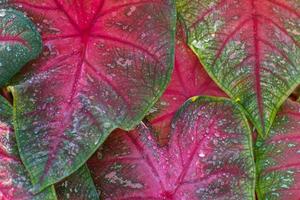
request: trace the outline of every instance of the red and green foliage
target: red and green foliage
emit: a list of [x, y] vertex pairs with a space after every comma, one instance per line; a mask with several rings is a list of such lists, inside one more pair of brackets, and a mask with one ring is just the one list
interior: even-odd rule
[[35, 58], [39, 55], [42, 49], [42, 44], [40, 36], [37, 29], [33, 23], [28, 19], [24, 17], [24, 13], [11, 9], [0, 9], [0, 39], [1, 43], [0, 54], [0, 85], [1, 87], [7, 84], [7, 83], [26, 63]]
[[225, 97], [226, 95], [214, 82], [208, 75], [205, 71], [202, 65], [196, 56], [192, 51], [186, 44], [186, 36], [182, 25], [178, 25], [176, 37], [175, 50], [175, 60], [173, 73], [169, 84], [162, 96], [157, 103], [153, 106], [151, 115], [148, 115], [147, 118], [158, 133], [160, 143], [165, 144], [168, 140], [168, 135], [170, 131], [170, 124], [173, 117], [177, 111], [182, 105], [185, 101], [191, 97], [201, 95], [207, 95]]
[[[34, 194], [32, 189], [33, 189], [29, 174], [26, 170], [19, 156], [18, 149], [15, 138], [12, 122], [12, 117], [13, 111], [11, 105], [2, 97], [0, 97], [0, 168], [0, 199], [7, 200], [51, 200], [56, 199], [56, 194], [53, 186], [49, 187], [38, 194]], [[58, 195], [59, 199], [67, 199], [63, 197], [69, 196], [72, 197], [80, 195], [80, 199], [97, 199], [97, 193], [87, 167], [83, 167], [74, 174], [55, 186]]]
[[1, 200], [154, 200], [300, 200], [300, 143], [300, 11], [300, 0], [46, 0], [0, 0], [0, 196]]
[[256, 128], [259, 134], [263, 136], [268, 135], [269, 130], [276, 115], [278, 109], [288, 96], [296, 87], [300, 81], [300, 5], [298, 0], [240, 0], [236, 1], [232, 0], [212, 0], [208, 1], [198, 0], [178, 0], [177, 5], [179, 14], [184, 20], [189, 33], [188, 43], [194, 50], [204, 65], [207, 71], [224, 91], [231, 97], [242, 104], [249, 118]]
[[31, 176], [36, 188], [40, 190], [62, 179], [77, 170], [103, 142], [112, 130], [119, 127], [126, 130], [132, 129], [144, 116], [156, 101], [167, 85], [173, 64], [174, 22], [175, 17], [174, 6], [168, 1], [159, 0], [154, 2], [136, 1], [110, 1], [94, 0], [90, 1], [26, 0], [10, 1], [4, 5], [14, 7], [23, 11], [38, 25], [44, 45], [44, 50], [41, 56], [30, 65], [30, 72], [23, 75], [23, 79], [16, 85], [11, 88], [14, 99], [15, 110], [14, 111], [15, 129], [22, 159]]
[[173, 119], [171, 126], [171, 135], [168, 144], [164, 147], [159, 147], [154, 137], [153, 130], [151, 124], [143, 123], [134, 131], [130, 132], [118, 131], [113, 133], [91, 159], [88, 164], [92, 172], [96, 186], [101, 190], [103, 199], [147, 199], [151, 200], [174, 199], [206, 200], [211, 199], [251, 199], [255, 197], [254, 191], [255, 173], [254, 160], [252, 154], [252, 147], [250, 129], [240, 107], [227, 99], [219, 99], [211, 97], [194, 97], [187, 101]]
[[257, 185], [257, 192], [259, 199], [277, 199], [298, 200], [300, 196], [300, 153], [300, 110], [300, 104], [296, 102], [287, 101], [278, 114], [270, 131], [270, 136], [265, 140], [258, 138], [255, 152], [257, 163], [257, 172], [258, 176]]

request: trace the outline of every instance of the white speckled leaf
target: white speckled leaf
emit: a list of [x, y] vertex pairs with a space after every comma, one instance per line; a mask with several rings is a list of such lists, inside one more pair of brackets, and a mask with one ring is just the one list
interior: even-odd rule
[[0, 199], [3, 200], [55, 200], [56, 198], [54, 187], [51, 186], [40, 193], [35, 195], [32, 191], [33, 186], [32, 186], [29, 175], [24, 167], [18, 154], [18, 151], [12, 124], [12, 108], [6, 100], [0, 95]]
[[173, 119], [170, 141], [166, 146], [162, 147], [157, 144], [152, 127], [148, 124], [142, 124], [135, 130], [130, 132], [118, 131], [112, 133], [104, 144], [88, 162], [96, 187], [103, 192], [101, 198], [112, 200], [227, 200], [254, 200], [255, 169], [250, 132], [246, 119], [239, 106], [228, 100], [209, 97], [190, 98]]
[[73, 174], [66, 178], [62, 181], [54, 186], [59, 200], [99, 200], [99, 195], [96, 189], [94, 184], [90, 173], [89, 170], [86, 165], [84, 165], [78, 170]]
[[270, 130], [269, 138], [263, 139], [259, 137], [257, 141], [255, 150], [257, 170], [257, 186], [256, 188], [259, 200], [299, 200], [300, 194], [300, 103], [288, 100], [282, 107], [275, 119], [274, 123]]
[[26, 12], [29, 17], [37, 24], [41, 32], [44, 48], [42, 56], [34, 62], [26, 67], [19, 83], [11, 88], [14, 98], [14, 113], [16, 134], [21, 157], [32, 178], [37, 191], [60, 181], [80, 168], [104, 141], [115, 128], [131, 129], [140, 122], [160, 96], [168, 83], [173, 65], [173, 54], [175, 22], [175, 6], [173, 0], [156, 0], [150, 1], [136, 0], [12, 0], [2, 6], [11, 6]]
[[34, 59], [38, 56], [42, 49], [41, 37], [36, 27], [25, 14], [19, 11], [10, 8], [6, 9], [0, 9], [0, 86], [4, 86], [25, 64]]
[[242, 104], [246, 111], [248, 116], [256, 128], [260, 135], [267, 135], [278, 110], [281, 105], [292, 92], [300, 82], [300, 5], [299, 0], [177, 0], [177, 6], [179, 14], [185, 23], [189, 33], [188, 43], [194, 50], [200, 59], [207, 71], [213, 78], [233, 99]]

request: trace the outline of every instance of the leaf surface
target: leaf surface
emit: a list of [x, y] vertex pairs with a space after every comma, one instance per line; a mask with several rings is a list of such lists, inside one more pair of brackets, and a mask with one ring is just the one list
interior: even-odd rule
[[288, 100], [284, 105], [278, 114], [270, 131], [270, 136], [266, 139], [258, 138], [255, 152], [256, 156], [257, 174], [258, 179], [257, 184], [257, 192], [259, 199], [264, 200], [266, 199], [271, 200], [298, 200], [300, 195], [300, 122], [300, 105], [299, 103]]
[[197, 57], [187, 45], [185, 39], [186, 37], [184, 28], [180, 25], [177, 25], [177, 29], [175, 51], [175, 63], [173, 73], [172, 72], [171, 80], [162, 96], [152, 109], [152, 113], [147, 117], [153, 127], [158, 134], [159, 140], [161, 144], [165, 144], [168, 140], [168, 136], [170, 132], [170, 126], [172, 118], [185, 101], [186, 101], [191, 97], [201, 95], [220, 96], [225, 97], [226, 95], [213, 81], [208, 75], [199, 61]]
[[246, 110], [249, 117], [260, 135], [267, 135], [278, 110], [281, 105], [292, 92], [300, 82], [300, 7], [299, 0], [241, 0], [237, 1], [229, 0], [219, 0], [207, 1], [195, 0], [191, 1], [185, 0], [178, 0], [177, 4], [179, 15], [183, 18], [189, 33], [188, 43], [195, 51], [208, 72], [214, 79], [228, 94], [232, 98], [241, 103]]
[[17, 137], [22, 159], [31, 175], [33, 183], [36, 184], [36, 191], [61, 180], [75, 171], [86, 161], [103, 142], [112, 130], [118, 127], [128, 130], [136, 126], [160, 96], [168, 83], [173, 64], [173, 53], [175, 21], [175, 11], [172, 0], [156, 0], [152, 1], [136, 0], [123, 0], [119, 1], [103, 0], [19, 0], [10, 2], [10, 6], [18, 7], [27, 13], [39, 26], [44, 44], [43, 56], [29, 67], [23, 81], [18, 85], [11, 88], [14, 97], [16, 129]]
[[12, 108], [6, 100], [0, 95], [0, 199], [3, 200], [55, 200], [56, 198], [54, 189], [52, 186], [46, 189], [42, 192], [38, 194], [34, 195], [32, 192], [32, 185], [28, 174], [19, 156], [12, 125]]
[[102, 191], [102, 198], [114, 200], [140, 200], [144, 199], [155, 200], [203, 200], [214, 199], [251, 200], [255, 199], [254, 190], [255, 170], [251, 147], [250, 131], [245, 117], [238, 106], [225, 99], [217, 99], [210, 97], [202, 97], [189, 100], [175, 117], [172, 123], [172, 132], [170, 141], [166, 147], [159, 147], [153, 136], [151, 125], [142, 124], [135, 130], [130, 132], [120, 131], [115, 131], [88, 162], [97, 188]]
[[68, 199], [73, 200], [99, 200], [99, 196], [94, 184], [90, 173], [89, 170], [86, 165], [84, 165], [78, 170], [73, 174], [66, 178], [66, 179], [55, 185], [55, 189], [59, 200], [64, 200]]
[[35, 25], [21, 12], [11, 9], [0, 9], [0, 87], [4, 86], [23, 66], [31, 60], [36, 58], [42, 50], [41, 38]]

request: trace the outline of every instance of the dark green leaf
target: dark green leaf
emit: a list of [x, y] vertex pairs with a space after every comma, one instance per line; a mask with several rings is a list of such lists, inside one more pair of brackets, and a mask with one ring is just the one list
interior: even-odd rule
[[42, 45], [41, 38], [34, 24], [21, 12], [11, 9], [0, 9], [0, 87], [6, 84], [23, 66], [31, 60], [38, 56], [42, 49]]
[[55, 189], [59, 200], [99, 200], [99, 195], [95, 187], [88, 168], [84, 165], [78, 170], [75, 173], [68, 177], [66, 179], [55, 185]]

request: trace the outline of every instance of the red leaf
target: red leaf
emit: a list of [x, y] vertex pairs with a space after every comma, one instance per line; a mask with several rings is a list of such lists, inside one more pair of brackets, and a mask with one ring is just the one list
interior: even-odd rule
[[299, 0], [213, 0], [209, 1], [193, 0], [178, 0], [177, 5], [178, 11], [184, 22], [189, 32], [188, 42], [198, 56], [208, 72], [229, 96], [242, 104], [249, 118], [256, 128], [259, 134], [266, 136], [269, 131], [277, 112], [281, 105], [297, 86], [300, 82], [300, 11]]
[[12, 108], [10, 104], [0, 95], [0, 199], [3, 200], [52, 200], [56, 198], [55, 196], [54, 187], [52, 186], [46, 189], [42, 192], [38, 194], [34, 195], [32, 191], [32, 186], [29, 175], [26, 170], [19, 157], [17, 145], [15, 139], [15, 135], [13, 131], [12, 118]]
[[1, 45], [0, 52], [0, 87], [6, 86], [14, 75], [18, 73], [23, 66], [30, 61], [38, 57], [42, 50], [42, 41], [37, 29], [33, 23], [21, 12], [10, 8], [6, 9], [0, 8], [0, 41]]
[[175, 49], [175, 66], [171, 78], [171, 80], [166, 90], [160, 99], [151, 110], [155, 110], [151, 115], [147, 117], [150, 120], [151, 124], [159, 134], [160, 143], [165, 144], [168, 140], [168, 136], [170, 132], [170, 124], [172, 119], [174, 115], [181, 106], [186, 101], [191, 97], [201, 95], [205, 95], [225, 97], [227, 96], [214, 82], [208, 75], [199, 61], [197, 57], [187, 45], [185, 39], [185, 35], [184, 30], [182, 26], [177, 26], [177, 37]]
[[256, 145], [255, 151], [257, 170], [257, 188], [256, 188], [259, 199], [294, 200], [299, 200], [300, 194], [300, 120], [300, 103], [288, 100], [282, 107], [276, 118], [272, 127], [268, 138], [258, 138]]
[[65, 199], [72, 198], [72, 200], [78, 199], [88, 199], [99, 200], [98, 195], [91, 178], [89, 171], [86, 166], [82, 167], [73, 174], [60, 183], [55, 186], [55, 191], [53, 185], [37, 194], [33, 194], [33, 187], [31, 183], [30, 178], [19, 156], [17, 145], [15, 139], [15, 135], [13, 131], [12, 119], [12, 108], [6, 100], [0, 95], [0, 200], [55, 200], [57, 195], [59, 199]]
[[64, 178], [79, 168], [102, 143], [113, 129], [120, 127], [127, 130], [131, 129], [139, 122], [162, 93], [167, 84], [173, 63], [172, 54], [175, 16], [173, 5], [170, 0], [156, 0], [152, 1], [138, 0], [38, 0], [14, 0], [12, 4], [26, 12], [39, 26], [45, 47], [43, 56], [32, 65], [24, 81], [12, 88], [14, 97], [16, 126], [16, 132], [22, 158], [31, 175], [33, 183], [37, 184], [38, 191]]
[[172, 124], [172, 135], [167, 147], [159, 147], [153, 137], [151, 126], [143, 124], [136, 130], [128, 133], [121, 131], [114, 132], [88, 163], [92, 173], [97, 188], [101, 190], [103, 199], [122, 200], [161, 200], [165, 199], [169, 200], [226, 199], [254, 199], [254, 192], [255, 168], [251, 147], [250, 130], [245, 117], [238, 106], [225, 99], [217, 99], [210, 97], [201, 97], [187, 102], [180, 111]]

